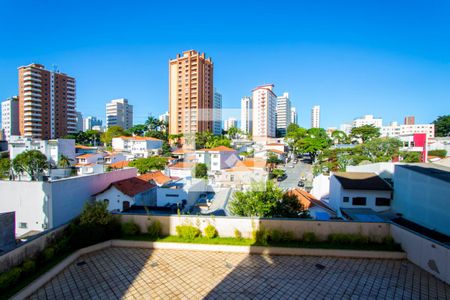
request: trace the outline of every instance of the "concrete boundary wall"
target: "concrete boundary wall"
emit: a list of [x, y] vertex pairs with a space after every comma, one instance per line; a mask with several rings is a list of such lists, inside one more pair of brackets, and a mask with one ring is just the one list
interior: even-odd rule
[[405, 253], [401, 252], [375, 251], [341, 250], [335, 249], [310, 249], [298, 248], [241, 246], [218, 245], [193, 244], [181, 243], [155, 242], [118, 240], [110, 240], [81, 249], [76, 251], [50, 270], [38, 278], [23, 289], [12, 298], [14, 300], [20, 300], [28, 297], [77, 260], [82, 255], [112, 247], [140, 248], [188, 251], [207, 251], [236, 253], [259, 254], [267, 255], [322, 256], [327, 256], [347, 258], [394, 259], [406, 259]]
[[400, 244], [402, 248], [407, 254], [407, 259], [433, 275], [449, 284], [450, 284], [450, 247], [441, 244], [436, 242], [396, 224], [391, 224], [391, 233], [395, 241]]
[[360, 222], [326, 221], [320, 221], [296, 219], [265, 219], [238, 217], [191, 216], [181, 216], [175, 215], [167, 216], [163, 216], [135, 214], [119, 214], [122, 222], [126, 222], [131, 221], [139, 225], [142, 232], [147, 232], [147, 228], [153, 220], [157, 220], [161, 223], [163, 235], [176, 235], [176, 226], [180, 225], [189, 224], [199, 227], [202, 231], [209, 224], [215, 226], [218, 232], [221, 237], [234, 237], [236, 229], [240, 231], [243, 237], [248, 238], [252, 238], [252, 231], [262, 228], [269, 230], [275, 229], [283, 231], [288, 231], [292, 232], [295, 238], [301, 238], [305, 232], [314, 232], [319, 240], [326, 240], [329, 234], [333, 233], [360, 234], [368, 236], [375, 241], [382, 241], [385, 237], [390, 236], [390, 223]]

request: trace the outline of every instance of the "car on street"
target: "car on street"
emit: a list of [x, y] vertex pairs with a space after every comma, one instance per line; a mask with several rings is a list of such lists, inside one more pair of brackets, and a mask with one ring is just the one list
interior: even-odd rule
[[294, 168], [294, 165], [288, 165], [288, 168]]
[[297, 185], [299, 187], [304, 187], [305, 185], [306, 184], [302, 181], [299, 181]]
[[277, 177], [277, 181], [280, 182], [286, 179], [288, 177], [286, 176], [288, 175], [284, 174], [281, 176]]

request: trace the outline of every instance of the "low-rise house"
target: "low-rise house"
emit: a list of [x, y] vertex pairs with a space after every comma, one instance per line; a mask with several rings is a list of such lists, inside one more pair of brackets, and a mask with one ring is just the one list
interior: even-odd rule
[[225, 146], [219, 146], [214, 148], [197, 150], [195, 153], [196, 157], [196, 161], [199, 163], [203, 163], [207, 165], [209, 170], [213, 172], [231, 168], [239, 161], [239, 157], [236, 150]]
[[54, 165], [57, 166], [62, 155], [66, 156], [68, 158], [73, 161], [75, 160], [75, 140], [71, 139], [60, 139], [44, 140], [29, 138], [18, 136], [11, 136], [9, 142], [9, 149], [10, 159], [12, 160], [19, 154], [26, 151], [33, 150], [37, 150], [46, 156], [49, 162]]
[[155, 184], [159, 187], [161, 187], [170, 183], [177, 181], [181, 179], [177, 177], [171, 177], [166, 175], [160, 171], [153, 171], [155, 172], [151, 172], [140, 175], [138, 178]]
[[330, 187], [329, 204], [337, 213], [340, 218], [341, 209], [350, 209], [354, 208], [358, 209], [363, 208], [368, 208], [375, 212], [381, 212], [391, 209], [392, 190], [392, 186], [375, 173], [369, 172], [337, 172], [331, 174], [330, 181]]
[[77, 161], [76, 167], [77, 169], [77, 174], [81, 176], [81, 175], [94, 174], [103, 173], [104, 171], [104, 154], [102, 153], [94, 153], [92, 154], [86, 154], [80, 155], [76, 157]]
[[118, 162], [125, 161], [126, 159], [125, 155], [124, 155], [121, 153], [110, 153], [105, 156], [104, 157], [104, 163], [108, 165], [110, 165]]
[[106, 188], [95, 195], [96, 201], [105, 201], [108, 205], [108, 210], [112, 212], [120, 212], [128, 210], [132, 206], [156, 206], [156, 197], [157, 187], [156, 185], [137, 177], [130, 178], [118, 181], [112, 183]]
[[126, 167], [128, 167], [128, 166], [130, 162], [131, 161], [125, 160], [123, 161], [121, 161], [110, 164], [109, 167], [114, 170], [118, 169], [122, 169]]
[[270, 144], [266, 144], [264, 147], [265, 150], [276, 150], [281, 153], [281, 152], [284, 153], [286, 152], [286, 146], [282, 143], [268, 143]]
[[420, 158], [421, 162], [427, 162], [428, 160], [428, 141], [427, 134], [425, 133], [416, 133], [412, 134], [407, 134], [398, 136], [398, 138], [403, 144], [399, 151], [413, 152], [417, 152], [421, 154]]
[[268, 174], [267, 169], [267, 165], [265, 160], [256, 158], [251, 158], [241, 161], [237, 161], [235, 165], [231, 168], [218, 172], [214, 173], [214, 183], [222, 187], [234, 187], [237, 189], [244, 189], [250, 186], [254, 182], [259, 182], [267, 179]]
[[282, 151], [275, 149], [262, 149], [264, 150], [255, 151], [254, 156], [255, 158], [266, 159], [270, 157], [272, 155], [276, 156], [279, 160], [285, 161], [286, 157], [286, 153]]
[[142, 137], [136, 136], [132, 137], [121, 136], [112, 139], [112, 146], [115, 152], [127, 152], [133, 154], [137, 158], [142, 157], [146, 158], [150, 156], [157, 155], [161, 153], [163, 142], [162, 140], [150, 137]]
[[177, 163], [170, 165], [167, 167], [165, 172], [168, 176], [173, 177], [185, 178], [189, 178], [193, 176], [193, 170], [195, 166], [195, 163], [191, 162], [177, 162]]
[[317, 199], [309, 193], [303, 190], [298, 188], [294, 188], [287, 193], [296, 196], [299, 202], [300, 202], [304, 209], [308, 210], [311, 217], [316, 220], [328, 220], [336, 218], [336, 214], [334, 210], [327, 204]]

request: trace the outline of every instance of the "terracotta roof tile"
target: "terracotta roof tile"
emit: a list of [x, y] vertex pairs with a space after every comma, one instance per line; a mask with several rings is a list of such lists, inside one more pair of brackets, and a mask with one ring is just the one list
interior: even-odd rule
[[307, 192], [303, 190], [298, 188], [294, 188], [288, 192], [288, 194], [292, 194], [296, 196], [299, 201], [304, 207], [306, 209], [308, 209], [315, 206], [320, 207], [331, 212], [335, 214], [334, 210], [325, 203], [315, 198], [314, 196]]
[[129, 165], [129, 161], [125, 160], [123, 161], [121, 161], [110, 164], [109, 166], [115, 169], [120, 169], [128, 166]]
[[147, 182], [152, 180], [156, 182], [159, 185], [163, 185], [173, 180], [177, 180], [179, 179], [175, 177], [171, 177], [167, 176], [160, 171], [156, 171], [154, 172], [146, 173], [139, 176], [137, 177], [140, 179], [147, 181]]
[[133, 178], [130, 178], [111, 183], [106, 189], [96, 194], [97, 195], [107, 190], [112, 186], [113, 186], [120, 191], [125, 194], [131, 197], [156, 187], [156, 185], [150, 183], [144, 180], [140, 179], [136, 177], [131, 177]]
[[190, 169], [194, 167], [195, 165], [194, 163], [188, 162], [179, 162], [173, 165], [170, 165], [169, 168], [174, 169]]
[[162, 140], [156, 138], [150, 137], [133, 136], [122, 136], [118, 137], [118, 138], [130, 140], [147, 140], [162, 141]]

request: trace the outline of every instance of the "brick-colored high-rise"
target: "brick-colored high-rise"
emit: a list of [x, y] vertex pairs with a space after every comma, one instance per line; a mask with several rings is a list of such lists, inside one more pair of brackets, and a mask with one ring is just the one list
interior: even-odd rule
[[27, 137], [46, 139], [58, 138], [71, 133], [76, 133], [77, 129], [76, 114], [76, 102], [75, 79], [63, 73], [46, 70], [44, 66], [39, 64], [29, 64], [31, 65], [18, 67], [19, 79], [19, 127], [20, 135]]
[[194, 50], [184, 51], [182, 55], [178, 54], [177, 58], [169, 61], [169, 134], [186, 134], [206, 131], [213, 132], [213, 97], [214, 93], [213, 86], [213, 64], [211, 58], [205, 58], [205, 53], [199, 53]]

